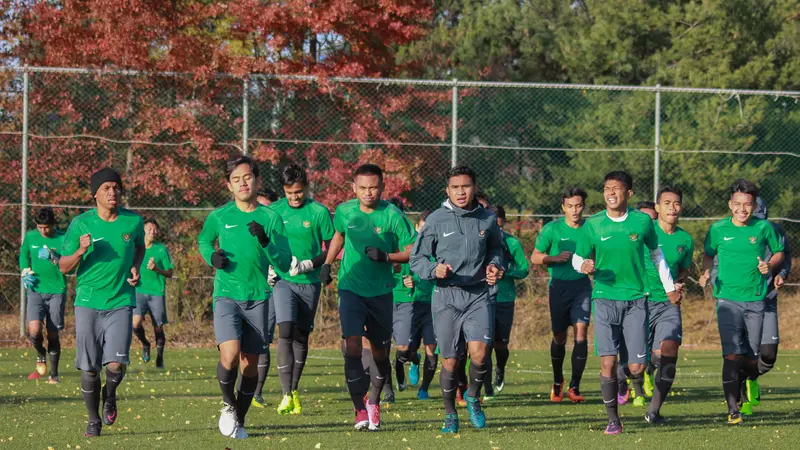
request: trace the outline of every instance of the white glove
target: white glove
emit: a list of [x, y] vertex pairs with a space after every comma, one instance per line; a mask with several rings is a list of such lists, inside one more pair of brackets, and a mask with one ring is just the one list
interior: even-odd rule
[[280, 279], [278, 275], [274, 270], [273, 266], [270, 265], [268, 271], [268, 284], [269, 286], [274, 288], [276, 284]]
[[313, 261], [309, 260], [298, 261], [295, 257], [292, 257], [292, 263], [290, 267], [290, 271], [289, 272], [291, 276], [295, 276], [312, 271], [314, 268]]

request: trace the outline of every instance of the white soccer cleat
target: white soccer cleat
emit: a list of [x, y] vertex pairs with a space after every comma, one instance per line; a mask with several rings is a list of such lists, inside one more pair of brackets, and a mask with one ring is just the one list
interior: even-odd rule
[[234, 406], [223, 403], [223, 407], [220, 411], [220, 416], [218, 425], [220, 433], [224, 436], [229, 437], [233, 437], [237, 431], [237, 420], [235, 408]]

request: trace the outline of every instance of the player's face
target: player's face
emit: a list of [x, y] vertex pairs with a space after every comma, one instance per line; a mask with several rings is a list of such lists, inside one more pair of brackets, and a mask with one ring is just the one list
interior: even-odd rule
[[582, 196], [572, 196], [574, 197], [567, 198], [563, 200], [561, 208], [565, 215], [565, 218], [571, 223], [576, 223], [580, 221], [585, 205]]
[[357, 175], [353, 183], [353, 190], [361, 205], [373, 208], [377, 206], [381, 198], [384, 186], [380, 178], [376, 175]]
[[604, 183], [604, 198], [608, 209], [613, 210], [620, 210], [627, 207], [627, 200], [632, 196], [633, 192], [623, 183], [617, 180], [609, 180]]
[[504, 226], [506, 222], [502, 219], [498, 217], [497, 219], [497, 223], [498, 227], [502, 229]]
[[303, 184], [298, 182], [293, 184], [289, 186], [283, 186], [284, 193], [290, 207], [295, 208], [301, 208], [305, 204], [306, 194], [306, 186]]
[[734, 220], [741, 224], [746, 224], [749, 220], [756, 204], [755, 198], [752, 195], [738, 192], [735, 192], [729, 201], [729, 206]]
[[639, 211], [648, 215], [652, 220], [656, 220], [658, 218], [658, 214], [656, 210], [651, 208], [640, 208]]
[[115, 209], [120, 203], [122, 192], [121, 186], [119, 186], [116, 182], [110, 181], [102, 184], [95, 195], [98, 206], [99, 206], [105, 209]]
[[454, 206], [465, 209], [471, 205], [474, 198], [475, 186], [469, 175], [457, 175], [449, 179], [446, 190], [450, 201]]
[[254, 174], [249, 164], [241, 164], [235, 168], [228, 179], [227, 186], [230, 192], [232, 192], [236, 200], [244, 202], [248, 202], [252, 200], [257, 193], [258, 187], [258, 179]]
[[153, 223], [148, 223], [144, 225], [145, 240], [148, 242], [154, 242], [158, 235], [158, 227]]
[[677, 223], [682, 210], [681, 199], [677, 194], [668, 192], [662, 193], [656, 208], [659, 220], [672, 225]]
[[41, 235], [45, 237], [49, 237], [53, 234], [54, 230], [53, 225], [51, 224], [37, 224], [37, 229]]

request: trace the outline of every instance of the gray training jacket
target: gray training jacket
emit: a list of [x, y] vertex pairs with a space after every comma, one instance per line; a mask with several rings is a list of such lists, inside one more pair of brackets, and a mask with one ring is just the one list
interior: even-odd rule
[[[438, 286], [471, 286], [486, 282], [486, 266], [492, 264], [504, 269], [503, 252], [503, 237], [495, 215], [479, 205], [471, 210], [464, 210], [456, 207], [446, 200], [441, 207], [429, 215], [417, 238], [410, 255], [410, 269], [424, 280], [435, 280]], [[435, 268], [439, 263], [451, 265], [453, 273], [445, 279], [435, 279]]]

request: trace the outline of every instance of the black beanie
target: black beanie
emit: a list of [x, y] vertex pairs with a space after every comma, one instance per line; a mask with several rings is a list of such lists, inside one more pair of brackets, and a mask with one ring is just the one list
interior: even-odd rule
[[91, 187], [91, 194], [93, 198], [102, 184], [106, 182], [116, 182], [122, 190], [123, 189], [121, 178], [119, 173], [114, 170], [110, 168], [106, 167], [106, 168], [101, 169], [91, 175], [90, 185]]

